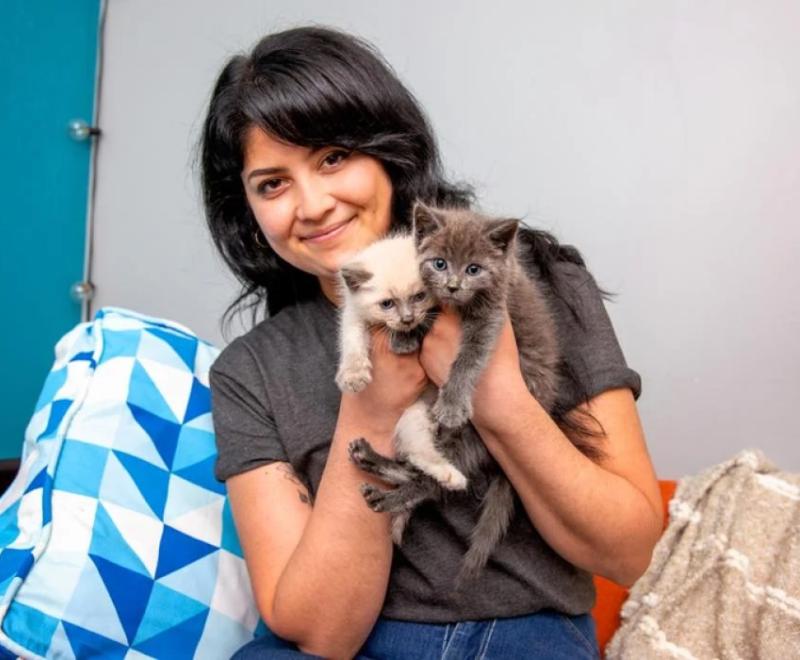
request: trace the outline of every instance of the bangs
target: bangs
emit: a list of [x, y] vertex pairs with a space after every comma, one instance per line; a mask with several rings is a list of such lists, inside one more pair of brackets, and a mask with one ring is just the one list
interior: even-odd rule
[[286, 66], [273, 54], [270, 62], [261, 68], [256, 60], [252, 78], [244, 89], [241, 101], [243, 113], [249, 122], [284, 141], [303, 146], [323, 146], [327, 144], [336, 144], [355, 149], [367, 142], [372, 142], [382, 126], [398, 125], [398, 116], [392, 111], [391, 94], [385, 89], [376, 94], [375, 83], [364, 70], [343, 63], [328, 54], [317, 52], [292, 53], [292, 67]]

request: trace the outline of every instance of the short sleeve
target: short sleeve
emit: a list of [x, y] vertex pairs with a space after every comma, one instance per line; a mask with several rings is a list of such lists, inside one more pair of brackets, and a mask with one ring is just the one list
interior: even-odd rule
[[215, 467], [216, 479], [224, 481], [230, 477], [273, 462], [288, 462], [288, 457], [280, 440], [271, 411], [263, 377], [249, 347], [241, 339], [237, 339], [224, 349], [212, 366], [209, 375], [212, 403], [212, 415], [218, 454]]
[[628, 366], [613, 328], [600, 291], [592, 275], [584, 268], [573, 263], [561, 262], [554, 267], [554, 275], [558, 280], [559, 288], [574, 310], [574, 315], [563, 300], [557, 299], [559, 325], [563, 358], [567, 368], [577, 382], [566, 384], [561, 393], [560, 402], [566, 409], [572, 408], [583, 399], [576, 385], [590, 398], [608, 389], [627, 387], [631, 389], [635, 400], [641, 395], [641, 376]]

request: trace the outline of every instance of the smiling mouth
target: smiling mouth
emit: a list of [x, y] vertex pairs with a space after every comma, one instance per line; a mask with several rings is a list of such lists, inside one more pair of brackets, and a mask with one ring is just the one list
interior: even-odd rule
[[300, 239], [305, 242], [316, 243], [323, 242], [332, 238], [339, 234], [349, 225], [353, 218], [307, 237]]

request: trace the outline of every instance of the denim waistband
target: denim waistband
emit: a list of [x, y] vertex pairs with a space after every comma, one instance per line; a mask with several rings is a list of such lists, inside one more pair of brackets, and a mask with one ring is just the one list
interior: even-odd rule
[[[549, 609], [534, 614], [517, 617], [441, 624], [418, 623], [379, 618], [368, 638], [356, 656], [356, 660], [498, 660], [525, 658], [544, 658], [555, 660], [595, 660], [599, 658], [594, 622], [590, 615], [566, 615]], [[296, 659], [318, 657], [303, 653], [293, 644], [268, 633], [245, 646], [234, 656], [235, 660], [251, 660], [255, 658], [277, 658]]]

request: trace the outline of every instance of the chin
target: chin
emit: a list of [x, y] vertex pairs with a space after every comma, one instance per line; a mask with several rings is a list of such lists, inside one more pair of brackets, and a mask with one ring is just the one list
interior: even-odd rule
[[306, 267], [301, 269], [315, 276], [331, 279], [336, 277], [341, 267], [347, 260], [350, 256], [350, 253], [341, 253], [343, 254], [332, 255], [323, 261], [319, 261]]
[[459, 298], [451, 294], [447, 293], [436, 293], [435, 295], [438, 300], [443, 303], [448, 304], [460, 304], [461, 302]]

